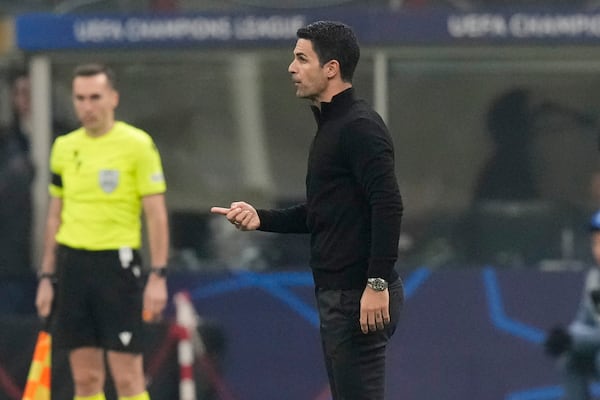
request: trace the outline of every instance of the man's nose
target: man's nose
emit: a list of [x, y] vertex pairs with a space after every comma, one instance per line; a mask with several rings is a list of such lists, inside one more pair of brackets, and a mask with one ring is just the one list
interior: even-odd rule
[[92, 107], [92, 102], [89, 100], [83, 100], [81, 103], [83, 110], [89, 111]]

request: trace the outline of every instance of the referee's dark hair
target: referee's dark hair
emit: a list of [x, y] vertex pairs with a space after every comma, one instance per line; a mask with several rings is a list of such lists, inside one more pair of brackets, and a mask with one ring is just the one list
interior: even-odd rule
[[104, 64], [98, 63], [91, 63], [79, 65], [75, 68], [73, 74], [73, 78], [80, 77], [88, 77], [97, 75], [102, 74], [106, 75], [108, 81], [110, 85], [113, 89], [116, 89], [116, 75], [113, 69]]

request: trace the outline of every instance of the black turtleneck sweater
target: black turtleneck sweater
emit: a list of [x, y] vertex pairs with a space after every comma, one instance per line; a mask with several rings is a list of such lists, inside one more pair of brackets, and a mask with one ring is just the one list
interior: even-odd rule
[[399, 276], [393, 267], [396, 261], [403, 206], [394, 170], [394, 153], [392, 140], [382, 119], [367, 103], [354, 97], [354, 90], [350, 88], [333, 97], [331, 103], [321, 103], [321, 109], [312, 106], [318, 129], [310, 147], [306, 180], [306, 202], [286, 209], [258, 210], [262, 231], [285, 233], [311, 233], [311, 253], [310, 262], [316, 287], [327, 289], [352, 289], [365, 288], [367, 277], [380, 277], [392, 282]]

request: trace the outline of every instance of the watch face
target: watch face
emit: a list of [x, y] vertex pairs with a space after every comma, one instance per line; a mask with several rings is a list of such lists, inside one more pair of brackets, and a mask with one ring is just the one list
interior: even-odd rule
[[387, 283], [384, 279], [380, 278], [371, 278], [369, 279], [368, 280], [368, 284], [373, 290], [380, 291], [387, 289]]

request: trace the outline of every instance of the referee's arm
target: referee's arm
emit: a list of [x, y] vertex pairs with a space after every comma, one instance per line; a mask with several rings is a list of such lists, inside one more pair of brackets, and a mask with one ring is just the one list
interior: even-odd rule
[[[165, 197], [163, 193], [144, 196], [142, 200], [148, 235], [148, 241], [150, 248], [151, 266], [154, 272], [158, 269], [167, 267], [169, 244], [169, 238], [167, 214], [165, 202]], [[144, 311], [153, 315], [157, 315], [161, 313], [166, 305], [168, 296], [167, 292], [166, 281], [164, 275], [156, 273], [151, 273], [144, 293]]]
[[39, 316], [45, 318], [50, 314], [54, 291], [52, 285], [53, 278], [55, 274], [55, 269], [56, 235], [61, 223], [62, 199], [58, 197], [51, 197], [48, 212], [46, 224], [42, 262], [41, 268], [38, 272], [39, 281], [35, 304], [38, 312]]

